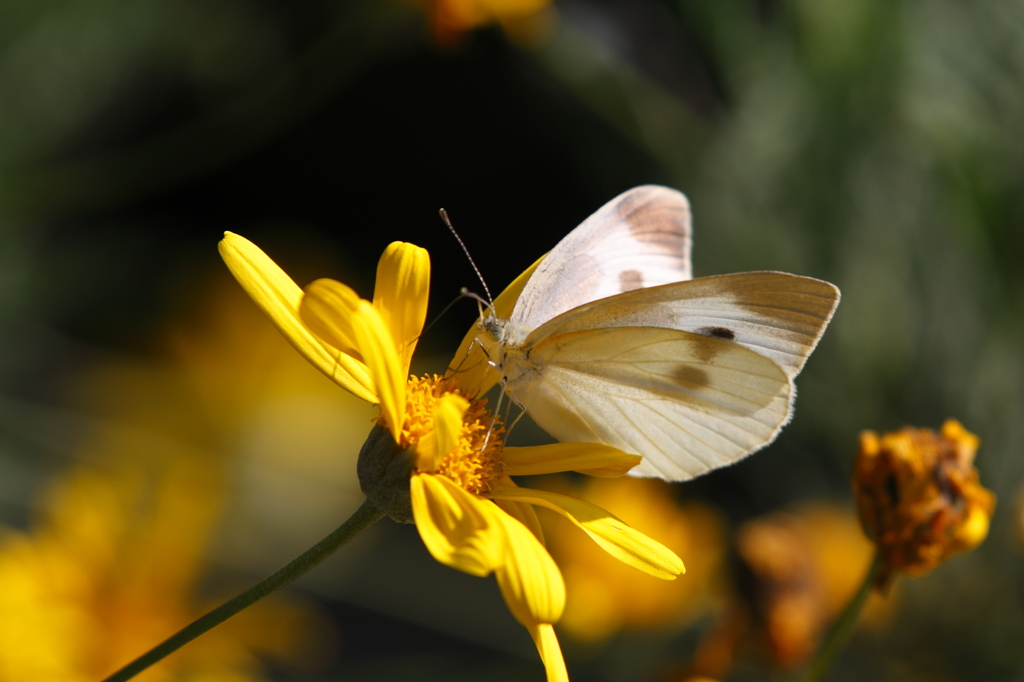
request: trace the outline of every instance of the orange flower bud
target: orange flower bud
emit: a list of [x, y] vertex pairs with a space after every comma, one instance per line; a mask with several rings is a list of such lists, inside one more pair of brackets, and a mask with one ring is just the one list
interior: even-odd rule
[[882, 563], [877, 584], [883, 588], [894, 573], [900, 572], [915, 576], [925, 574], [952, 554], [972, 549], [986, 537], [996, 497], [981, 485], [973, 461], [980, 440], [952, 419], [944, 423], [940, 435], [926, 429], [905, 428], [882, 436], [870, 431], [861, 433], [860, 450], [854, 469], [853, 481], [861, 522], [866, 534], [876, 544]]

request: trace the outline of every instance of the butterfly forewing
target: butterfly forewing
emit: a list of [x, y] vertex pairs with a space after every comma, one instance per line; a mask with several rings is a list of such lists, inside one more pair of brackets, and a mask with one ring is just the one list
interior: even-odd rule
[[532, 418], [554, 437], [564, 441], [601, 442], [645, 458], [632, 474], [682, 481], [737, 460], [771, 441], [791, 413], [792, 383], [774, 362], [737, 344], [721, 339], [671, 329], [615, 327], [580, 331], [548, 337], [529, 349], [529, 357], [512, 347], [506, 357], [510, 391], [527, 406]]
[[545, 259], [529, 281], [510, 319], [513, 328], [529, 330], [556, 316], [586, 303], [627, 291], [690, 279], [691, 218], [688, 201], [681, 192], [660, 186], [641, 186], [625, 192], [606, 204], [559, 243]]
[[797, 375], [820, 338], [838, 303], [840, 293], [836, 287], [821, 280], [776, 272], [752, 272], [701, 278], [627, 293], [589, 303], [554, 318], [532, 332], [523, 345], [527, 347], [540, 343], [545, 338], [581, 330], [616, 327], [657, 327], [675, 329], [736, 343], [774, 361], [791, 379]]

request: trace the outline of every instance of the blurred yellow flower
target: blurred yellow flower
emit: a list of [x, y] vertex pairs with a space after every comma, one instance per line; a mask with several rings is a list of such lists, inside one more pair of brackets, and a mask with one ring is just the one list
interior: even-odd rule
[[528, 40], [544, 33], [552, 20], [553, 10], [550, 6], [552, 0], [407, 0], [422, 10], [427, 16], [436, 40], [443, 47], [454, 47], [465, 32], [493, 24], [500, 24], [513, 38]]
[[867, 535], [876, 544], [882, 563], [876, 584], [883, 587], [896, 572], [916, 576], [925, 574], [953, 554], [974, 548], [986, 537], [996, 497], [981, 485], [973, 461], [980, 441], [955, 420], [946, 421], [938, 435], [927, 429], [906, 428], [881, 436], [868, 430], [861, 434], [860, 451], [854, 468], [853, 481], [861, 521]]
[[722, 595], [720, 582], [726, 547], [724, 523], [717, 512], [704, 504], [676, 502], [670, 484], [652, 479], [633, 479], [621, 481], [588, 479], [569, 490], [603, 507], [615, 509], [623, 518], [641, 521], [644, 532], [658, 538], [677, 555], [686, 557], [687, 577], [685, 581], [666, 582], [652, 581], [607, 557], [592, 543], [586, 541], [566, 523], [545, 524], [549, 545], [565, 577], [567, 592], [566, 610], [560, 628], [580, 642], [598, 643], [622, 630], [656, 630], [683, 627], [716, 606]]
[[[803, 527], [822, 589], [823, 603], [828, 620], [832, 621], [841, 613], [864, 579], [872, 560], [873, 546], [864, 536], [855, 514], [844, 506], [822, 503], [811, 503], [794, 509], [793, 515]], [[882, 595], [873, 593], [868, 600], [858, 622], [869, 627], [883, 627], [893, 616], [894, 608], [898, 601], [895, 594]]]
[[[112, 672], [152, 644], [204, 613], [209, 605], [196, 600], [194, 592], [201, 577], [203, 546], [219, 510], [220, 492], [205, 467], [178, 460], [154, 482], [137, 470], [116, 475], [77, 470], [55, 485], [45, 503], [43, 519], [27, 533], [5, 529], [0, 537], [0, 681], [93, 682]], [[141, 679], [153, 682], [177, 679], [242, 681], [261, 679], [258, 655], [293, 657], [311, 632], [305, 616], [295, 608], [269, 602], [149, 670]]]
[[[809, 504], [789, 512], [780, 512], [748, 521], [738, 529], [735, 540], [737, 567], [736, 600], [724, 615], [720, 624], [700, 645], [690, 673], [723, 676], [732, 665], [742, 640], [752, 639], [774, 665], [790, 671], [806, 662], [815, 649], [825, 629], [843, 609], [860, 584], [871, 562], [872, 546], [863, 536], [853, 515], [835, 506], [824, 504]], [[865, 622], [875, 624], [883, 622], [889, 614], [891, 601], [873, 594], [864, 613]]]
[[354, 468], [337, 456], [340, 447], [357, 452], [376, 409], [324, 380], [291, 348], [226, 271], [220, 270], [195, 286], [196, 295], [160, 330], [153, 359], [108, 356], [77, 373], [70, 383], [69, 400], [79, 411], [110, 426], [75, 456], [90, 462], [111, 462], [112, 456], [142, 461], [189, 456], [230, 477], [230, 494], [225, 501], [223, 531], [213, 552], [216, 561], [257, 575], [275, 569], [308, 547], [355, 510], [363, 499]]
[[772, 660], [784, 669], [792, 669], [801, 664], [814, 650], [820, 633], [827, 621], [824, 605], [823, 589], [815, 569], [806, 534], [796, 521], [787, 515], [774, 515], [746, 523], [738, 532], [736, 544], [741, 566], [745, 569], [741, 574], [740, 585], [751, 608], [755, 627], [765, 638]]
[[[409, 366], [426, 317], [430, 267], [427, 251], [399, 241], [389, 245], [379, 261], [373, 301], [364, 300], [343, 283], [327, 279], [316, 280], [303, 291], [260, 249], [240, 236], [227, 232], [219, 247], [223, 258], [244, 289], [302, 355], [341, 387], [380, 407], [378, 422], [363, 447], [357, 464], [361, 485], [370, 502], [400, 522], [414, 521], [425, 545], [437, 561], [479, 577], [494, 573], [509, 610], [531, 633], [551, 681], [569, 679], [552, 625], [560, 619], [566, 598], [562, 577], [542, 543], [540, 526], [531, 504], [556, 510], [585, 531], [604, 550], [633, 567], [660, 578], [672, 579], [683, 571], [682, 562], [670, 550], [644, 536], [599, 507], [562, 494], [518, 488], [509, 476], [554, 473], [573, 470], [604, 476], [621, 476], [641, 460], [602, 444], [564, 443], [531, 448], [504, 448], [502, 424], [488, 412], [480, 396], [494, 382], [483, 363], [458, 375], [464, 389], [452, 377], [408, 377]], [[508, 315], [533, 268], [522, 274], [493, 304], [497, 315]], [[455, 358], [467, 357], [467, 340]]]
[[803, 664], [814, 651], [825, 628], [839, 612], [856, 589], [870, 562], [872, 548], [860, 535], [852, 518], [843, 518], [839, 512], [820, 507], [804, 511], [800, 516], [781, 513], [753, 520], [741, 527], [737, 535], [736, 546], [741, 568], [740, 588], [750, 609], [754, 628], [767, 647], [772, 661], [782, 669], [793, 669]]

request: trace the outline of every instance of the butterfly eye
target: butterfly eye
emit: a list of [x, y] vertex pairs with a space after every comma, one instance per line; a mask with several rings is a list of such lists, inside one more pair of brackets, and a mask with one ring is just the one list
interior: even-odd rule
[[500, 339], [502, 332], [502, 323], [498, 318], [489, 315], [481, 320], [480, 325], [481, 330], [485, 336], [487, 336], [490, 341], [497, 341]]

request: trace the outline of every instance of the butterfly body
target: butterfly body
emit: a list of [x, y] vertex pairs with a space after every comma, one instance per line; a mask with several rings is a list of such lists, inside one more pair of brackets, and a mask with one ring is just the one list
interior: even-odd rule
[[664, 187], [642, 186], [613, 199], [559, 243], [530, 276], [507, 321], [490, 315], [480, 320], [477, 338], [491, 365], [500, 373], [505, 391], [526, 408], [536, 423], [560, 441], [601, 442], [644, 457], [631, 474], [683, 480], [736, 461], [772, 441], [790, 417], [795, 391], [793, 380], [819, 339], [839, 300], [839, 291], [828, 282], [777, 272], [756, 272], [691, 279], [690, 264], [690, 208], [683, 194]]

